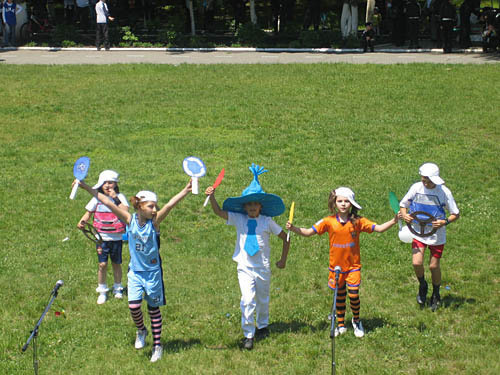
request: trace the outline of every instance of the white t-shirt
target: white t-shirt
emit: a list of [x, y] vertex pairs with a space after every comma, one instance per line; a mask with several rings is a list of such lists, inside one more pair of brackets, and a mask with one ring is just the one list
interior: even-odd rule
[[[459, 215], [459, 210], [451, 192], [445, 185], [436, 185], [436, 187], [432, 189], [427, 189], [422, 182], [417, 182], [411, 186], [409, 190], [400, 203], [400, 207], [409, 208], [412, 202], [415, 201], [423, 202], [427, 205], [432, 205], [439, 206], [446, 209], [450, 214]], [[427, 237], [422, 237], [413, 235], [414, 238], [423, 243], [429, 245], [440, 245], [446, 243], [446, 227], [444, 226], [435, 231], [437, 232], [432, 235]]]
[[[111, 210], [99, 201], [94, 197], [88, 202], [88, 203], [85, 207], [86, 210], [90, 212], [96, 212], [96, 210], [99, 212], [112, 212]], [[100, 232], [103, 241], [117, 241], [122, 239], [122, 233], [108, 233]], [[116, 196], [125, 206], [129, 207], [128, 201], [125, 196], [121, 192]]]
[[104, 3], [100, 1], [95, 5], [96, 15], [96, 23], [102, 24], [103, 23], [107, 23], [109, 14], [108, 8], [106, 3]]
[[[271, 217], [260, 215], [256, 218], [249, 218], [248, 215], [234, 212], [228, 212], [228, 219], [226, 223], [228, 225], [236, 226], [237, 236], [234, 253], [232, 259], [241, 266], [250, 267], [270, 267], [270, 246], [269, 241], [271, 233], [277, 235], [281, 233], [282, 229]], [[259, 250], [255, 255], [251, 256], [244, 250], [245, 243], [247, 238], [248, 228], [248, 219], [252, 219], [256, 220], [257, 224], [255, 231], [256, 238], [259, 246]]]

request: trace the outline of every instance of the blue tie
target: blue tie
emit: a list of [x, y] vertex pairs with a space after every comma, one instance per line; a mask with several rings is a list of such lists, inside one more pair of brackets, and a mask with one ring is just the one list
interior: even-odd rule
[[248, 231], [244, 247], [244, 250], [251, 256], [255, 255], [259, 250], [259, 245], [257, 239], [255, 230], [257, 226], [257, 221], [254, 219], [249, 219], [247, 224], [248, 228]]

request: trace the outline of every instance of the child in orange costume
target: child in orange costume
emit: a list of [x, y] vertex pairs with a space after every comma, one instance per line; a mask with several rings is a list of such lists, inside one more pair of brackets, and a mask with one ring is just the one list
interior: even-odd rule
[[345, 333], [347, 329], [344, 322], [346, 306], [346, 295], [349, 294], [350, 304], [353, 315], [352, 321], [355, 337], [364, 337], [364, 329], [359, 317], [360, 309], [359, 288], [361, 281], [361, 268], [359, 238], [360, 233], [384, 232], [397, 223], [397, 216], [386, 222], [379, 225], [363, 217], [358, 216], [357, 211], [362, 207], [355, 201], [353, 191], [344, 186], [330, 192], [328, 205], [331, 215], [319, 221], [310, 228], [301, 228], [293, 226], [289, 221], [286, 228], [302, 236], [307, 237], [328, 232], [330, 245], [329, 260], [329, 277], [328, 286], [332, 289], [336, 289], [334, 268], [339, 265], [341, 269], [336, 305], [337, 311], [338, 325], [335, 330], [335, 336]]

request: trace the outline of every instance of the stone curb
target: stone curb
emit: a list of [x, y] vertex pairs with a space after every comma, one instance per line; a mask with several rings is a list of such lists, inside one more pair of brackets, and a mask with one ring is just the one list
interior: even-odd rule
[[[321, 48], [242, 48], [217, 47], [213, 48], [111, 48], [110, 51], [140, 51], [144, 52], [148, 51], [161, 52], [251, 52], [274, 53], [307, 53], [330, 54], [364, 53], [361, 48], [343, 49]], [[2, 47], [0, 51], [30, 50], [37, 51], [96, 51], [95, 47], [70, 47], [66, 48], [60, 47]], [[395, 48], [377, 48], [374, 53], [443, 53], [442, 48], [401, 49]], [[452, 53], [483, 53], [481, 48], [469, 48], [467, 49], [454, 49]]]

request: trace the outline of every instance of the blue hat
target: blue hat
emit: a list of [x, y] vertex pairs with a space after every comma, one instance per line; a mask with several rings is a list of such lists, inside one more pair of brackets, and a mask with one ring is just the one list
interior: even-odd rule
[[284, 204], [281, 198], [277, 195], [265, 193], [259, 183], [258, 176], [268, 171], [258, 165], [253, 164], [248, 168], [254, 175], [253, 180], [249, 186], [243, 191], [241, 196], [228, 198], [223, 202], [223, 210], [226, 211], [236, 212], [246, 214], [244, 208], [244, 204], [250, 202], [258, 202], [262, 205], [261, 214], [267, 216], [273, 217], [281, 215], [285, 210]]

